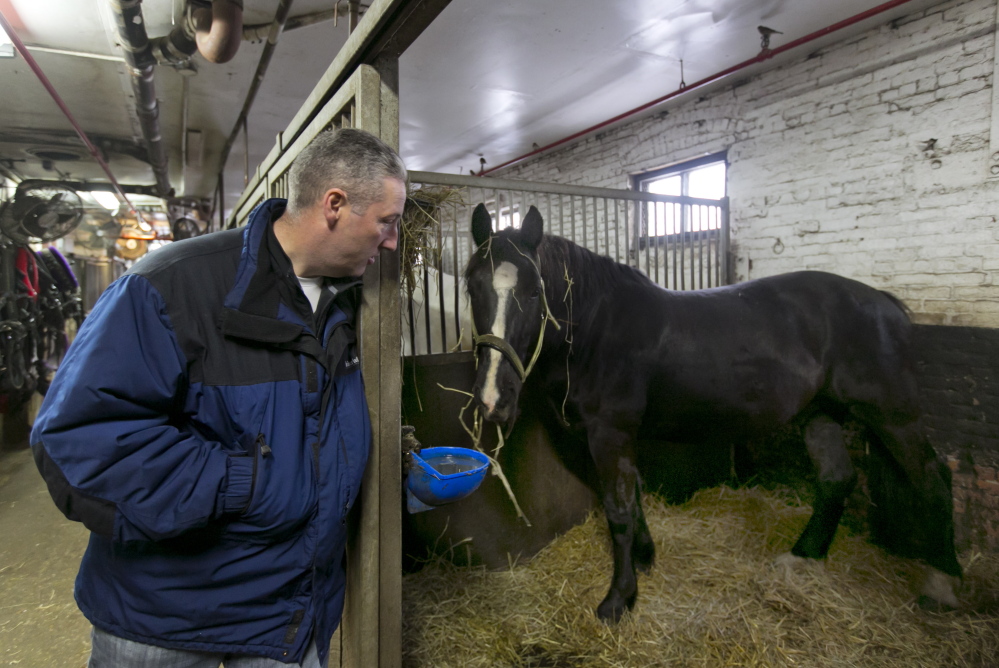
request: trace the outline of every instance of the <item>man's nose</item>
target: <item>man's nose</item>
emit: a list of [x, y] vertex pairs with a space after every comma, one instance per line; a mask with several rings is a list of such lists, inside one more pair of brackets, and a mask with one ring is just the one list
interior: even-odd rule
[[396, 248], [398, 243], [398, 226], [393, 226], [390, 232], [386, 236], [379, 247], [393, 252]]

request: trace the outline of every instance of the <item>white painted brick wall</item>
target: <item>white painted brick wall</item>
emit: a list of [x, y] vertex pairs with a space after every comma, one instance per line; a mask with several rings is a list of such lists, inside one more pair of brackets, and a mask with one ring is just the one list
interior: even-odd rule
[[[695, 92], [672, 107], [508, 169], [497, 176], [586, 185], [626, 188], [631, 174], [728, 149], [733, 265], [738, 281], [810, 267], [832, 271], [896, 293], [911, 306], [919, 323], [999, 327], [999, 179], [990, 176], [990, 129], [993, 123], [992, 95], [997, 0], [952, 0], [854, 37], [746, 81], [700, 96]], [[929, 139], [937, 140], [932, 151], [924, 147]]]

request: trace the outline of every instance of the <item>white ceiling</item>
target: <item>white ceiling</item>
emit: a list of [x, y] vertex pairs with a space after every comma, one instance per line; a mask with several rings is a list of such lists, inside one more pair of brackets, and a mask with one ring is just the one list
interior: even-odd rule
[[[681, 79], [690, 84], [760, 54], [759, 24], [784, 32], [771, 39], [772, 49], [882, 4], [869, 0], [454, 0], [400, 60], [401, 151], [411, 169], [453, 172], [479, 170], [481, 155], [487, 169], [614, 117], [678, 89]], [[189, 78], [189, 127], [202, 133], [204, 148], [203, 164], [181, 169], [182, 76], [168, 67], [157, 67], [156, 83], [163, 135], [169, 147], [171, 181], [178, 194], [209, 198], [216, 185], [217, 158], [234, 125], [263, 47], [246, 41], [232, 62], [215, 66], [198, 57], [198, 75]], [[63, 145], [79, 147], [80, 161], [55, 163], [55, 169], [73, 179], [107, 180], [72, 135], [69, 125], [22, 59], [0, 59], [0, 158], [23, 176], [57, 178], [57, 171], [46, 171], [28, 149]], [[283, 33], [250, 116], [250, 170], [267, 154], [347, 37], [345, 20], [335, 28], [331, 21]], [[32, 53], [87, 133], [132, 142], [142, 142], [124, 62], [36, 51]], [[23, 41], [48, 48], [120, 57], [114, 21], [107, 0], [0, 0], [0, 12], [17, 23]], [[890, 11], [785, 54], [783, 58], [802, 58], [821, 46], [933, 4], [935, 0], [912, 0]], [[179, 16], [184, 0], [146, 0], [142, 4], [148, 34], [152, 37], [168, 33]], [[124, 183], [154, 183], [150, 168], [135, 158], [112, 153], [109, 160], [116, 177]], [[226, 173], [227, 205], [232, 206], [243, 183], [244, 153], [242, 136], [231, 151]], [[245, 0], [245, 24], [272, 21], [276, 1]], [[333, 9], [334, 0], [294, 0], [291, 16]], [[777, 57], [761, 66], [770, 67], [782, 62]]]

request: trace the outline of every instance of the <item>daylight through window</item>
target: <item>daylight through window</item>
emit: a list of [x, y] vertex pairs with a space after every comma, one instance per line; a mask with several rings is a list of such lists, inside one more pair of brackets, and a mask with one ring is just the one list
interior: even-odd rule
[[[715, 200], [722, 200], [726, 195], [726, 164], [724, 154], [718, 154], [633, 177], [637, 189], [650, 193]], [[720, 229], [721, 221], [719, 208], [682, 203], [670, 203], [659, 202], [646, 204], [644, 215], [646, 237], [662, 237], [691, 232], [702, 232]]]

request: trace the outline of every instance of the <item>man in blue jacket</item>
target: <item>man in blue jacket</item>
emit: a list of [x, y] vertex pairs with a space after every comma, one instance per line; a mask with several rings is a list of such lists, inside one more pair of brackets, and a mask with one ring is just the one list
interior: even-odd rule
[[406, 170], [398, 154], [378, 139], [357, 129], [321, 133], [290, 168], [290, 200], [270, 199], [257, 206], [245, 227], [180, 242], [151, 253], [105, 291], [84, 324], [55, 377], [30, 436], [35, 460], [59, 509], [70, 519], [82, 522], [93, 532], [76, 581], [76, 601], [94, 628], [90, 666], [102, 668], [211, 667], [324, 666], [343, 607], [346, 515], [355, 502], [372, 435], [356, 349], [355, 322], [362, 273], [382, 249], [394, 250], [405, 201]]

